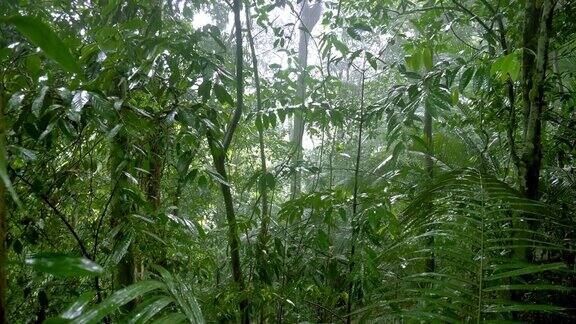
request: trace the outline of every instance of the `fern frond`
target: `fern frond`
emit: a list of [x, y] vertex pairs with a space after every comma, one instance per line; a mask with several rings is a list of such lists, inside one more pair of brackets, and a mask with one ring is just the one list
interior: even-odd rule
[[[401, 234], [382, 251], [382, 267], [398, 274], [396, 282], [384, 284], [381, 293], [382, 311], [387, 316], [426, 318], [444, 321], [471, 321], [504, 320], [513, 312], [558, 312], [565, 309], [559, 306], [542, 303], [512, 302], [509, 295], [513, 292], [560, 291], [568, 292], [573, 289], [548, 280], [546, 274], [568, 270], [563, 262], [551, 262], [544, 257], [551, 251], [572, 251], [572, 247], [563, 241], [535, 228], [542, 226], [566, 226], [551, 206], [543, 203], [522, 198], [518, 192], [505, 183], [474, 169], [464, 169], [449, 172], [439, 176], [430, 187], [422, 191], [403, 212], [400, 226]], [[535, 257], [531, 263], [517, 257], [515, 251], [524, 249], [534, 251]], [[424, 268], [425, 260], [432, 257], [438, 266], [435, 273], [425, 273]], [[435, 242], [433, 247], [426, 246], [432, 236]], [[388, 260], [399, 260], [396, 264]], [[394, 296], [403, 296], [399, 300]]]

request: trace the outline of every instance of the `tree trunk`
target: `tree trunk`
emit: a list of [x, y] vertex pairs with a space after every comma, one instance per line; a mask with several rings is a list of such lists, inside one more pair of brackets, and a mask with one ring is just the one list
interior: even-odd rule
[[349, 265], [349, 270], [348, 268], [349, 275], [347, 309], [346, 323], [350, 324], [352, 319], [351, 312], [352, 311], [354, 287], [353, 273], [355, 264], [354, 260], [355, 256], [356, 244], [358, 232], [358, 225], [356, 221], [358, 210], [359, 175], [362, 150], [362, 143], [364, 120], [364, 99], [365, 71], [362, 71], [360, 102], [360, 107], [358, 125], [359, 130], [358, 132], [354, 180], [352, 208], [351, 225], [351, 245]]
[[549, 41], [549, 31], [552, 20], [553, 6], [550, 0], [539, 1], [535, 0], [527, 1], [525, 23], [523, 35], [524, 46], [523, 63], [523, 87], [524, 121], [523, 148], [520, 164], [519, 176], [520, 188], [525, 197], [531, 199], [538, 199], [538, 191], [542, 152], [541, 144], [542, 112], [545, 106], [544, 97], [544, 87], [547, 65]]
[[[523, 102], [523, 120], [524, 130], [523, 134], [518, 176], [520, 190], [526, 198], [536, 200], [540, 197], [538, 192], [542, 153], [541, 141], [542, 121], [542, 112], [545, 106], [544, 97], [544, 87], [547, 65], [549, 38], [549, 32], [552, 20], [553, 6], [550, 0], [530, 0], [526, 2], [523, 36], [524, 49], [523, 58], [522, 98]], [[513, 252], [516, 257], [527, 262], [533, 262], [533, 250], [528, 247], [520, 247]], [[523, 228], [527, 226], [530, 231], [534, 230], [535, 225], [533, 221], [523, 222], [517, 220], [513, 226]], [[514, 290], [511, 294], [512, 301], [522, 302], [524, 294]], [[531, 240], [531, 234], [520, 234], [519, 240]], [[525, 278], [528, 282], [531, 278]]]
[[[162, 175], [164, 167], [165, 143], [165, 128], [161, 119], [157, 118], [154, 122], [154, 131], [148, 136], [147, 141], [148, 150], [146, 158], [148, 165], [148, 173], [143, 174], [142, 189], [146, 196], [146, 200], [150, 206], [150, 212], [153, 218], [158, 218], [159, 211], [161, 203], [161, 193]], [[167, 257], [164, 245], [158, 242], [154, 242], [154, 253], [148, 256], [157, 264], [166, 267], [167, 263]], [[164, 239], [166, 236], [166, 226], [157, 229], [157, 233], [160, 238]], [[143, 278], [143, 274], [145, 270], [143, 262], [140, 262], [138, 272], [138, 279]]]
[[[128, 217], [132, 210], [132, 204], [129, 198], [125, 193], [124, 189], [128, 186], [129, 181], [126, 172], [129, 172], [128, 163], [127, 150], [129, 143], [128, 137], [125, 129], [121, 129], [112, 140], [110, 152], [110, 166], [112, 185], [110, 190], [114, 190], [114, 186], [117, 187], [113, 194], [110, 205], [110, 225], [112, 229], [118, 226], [124, 226], [119, 233], [116, 242], [122, 241], [125, 236], [129, 235], [126, 224], [129, 220]], [[134, 252], [131, 244], [123, 258], [121, 259], [116, 268], [114, 282], [115, 288], [121, 288], [129, 285], [135, 282], [135, 267]], [[118, 113], [120, 123], [126, 108], [122, 107]], [[130, 304], [127, 308], [129, 309], [134, 304]]]
[[[0, 178], [0, 323], [7, 323], [7, 317], [6, 298], [8, 286], [7, 285], [7, 275], [6, 270], [7, 254], [6, 247], [7, 231], [8, 231], [6, 219], [6, 212], [7, 212], [5, 196], [6, 191], [5, 188], [4, 183]], [[0, 84], [0, 154], [6, 155], [5, 146], [5, 129], [6, 127], [4, 117], [4, 105], [3, 86]]]
[[[233, 279], [241, 295], [243, 295], [245, 290], [240, 260], [240, 242], [238, 233], [236, 217], [233, 203], [233, 199], [226, 169], [226, 157], [227, 151], [232, 141], [235, 130], [241, 118], [243, 107], [244, 81], [243, 74], [243, 47], [241, 17], [241, 0], [234, 0], [233, 6], [236, 46], [236, 107], [225, 134], [221, 145], [213, 136], [211, 131], [207, 131], [207, 138], [213, 160], [214, 167], [217, 172], [224, 181], [220, 186], [224, 202], [228, 228], [228, 243], [230, 247], [230, 255]], [[248, 299], [244, 296], [240, 296], [239, 309], [241, 313], [241, 323], [249, 323], [249, 318]]]
[[[434, 177], [433, 146], [432, 117], [431, 110], [430, 112], [431, 107], [427, 104], [425, 105], [424, 124], [424, 141], [426, 145], [425, 164], [426, 172], [430, 181], [432, 181]], [[426, 260], [426, 272], [430, 273], [435, 272], [435, 261], [434, 246], [435, 244], [433, 235], [429, 235], [427, 244], [430, 251], [430, 256]], [[433, 206], [430, 200], [427, 205], [428, 210], [432, 211]], [[429, 230], [433, 230], [430, 227]]]
[[[258, 129], [258, 135], [260, 159], [260, 164], [262, 175], [259, 185], [261, 204], [261, 223], [259, 235], [259, 242], [257, 250], [257, 258], [259, 273], [261, 280], [268, 284], [270, 283], [270, 278], [268, 274], [266, 263], [266, 248], [268, 240], [269, 209], [268, 200], [267, 168], [265, 151], [264, 134], [264, 129]], [[250, 46], [256, 92], [256, 96], [257, 112], [263, 112], [264, 110], [262, 104], [260, 82], [258, 67], [258, 63], [253, 39], [251, 31], [252, 26], [249, 11], [248, 5], [246, 5], [245, 10], [247, 25], [247, 36]]]
[[298, 95], [300, 102], [300, 110], [296, 111], [293, 118], [293, 127], [291, 137], [291, 145], [294, 151], [293, 157], [296, 167], [292, 176], [291, 183], [291, 198], [298, 196], [301, 192], [301, 181], [302, 177], [301, 166], [303, 157], [302, 146], [302, 142], [305, 126], [304, 120], [306, 91], [306, 85], [308, 50], [308, 41], [312, 31], [320, 16], [322, 6], [320, 1], [310, 6], [306, 0], [302, 4], [299, 40], [298, 59], [301, 69], [301, 71], [298, 82], [299, 86], [298, 91]]
[[[424, 161], [426, 173], [428, 177], [428, 181], [431, 183], [434, 178], [434, 163], [433, 159], [434, 153], [433, 128], [432, 107], [427, 101], [424, 106], [424, 121], [423, 134], [424, 142], [426, 146], [425, 161]], [[435, 254], [434, 250], [435, 246], [435, 240], [434, 235], [429, 235], [427, 241], [427, 247], [430, 251], [429, 257], [425, 260], [425, 272], [431, 273], [435, 272], [436, 266]], [[429, 197], [427, 200], [427, 210], [429, 211], [429, 215], [433, 215], [433, 205]], [[429, 225], [427, 231], [429, 232], [434, 230], [434, 225]], [[428, 73], [431, 67], [427, 67], [423, 70]], [[430, 47], [430, 51], [433, 61], [433, 54], [432, 47]], [[430, 222], [432, 222], [433, 218], [430, 218]]]
[[147, 200], [150, 204], [152, 213], [157, 214], [161, 201], [161, 187], [162, 173], [164, 165], [164, 154], [163, 150], [164, 144], [164, 136], [162, 127], [159, 127], [157, 132], [152, 136], [150, 136], [148, 143], [150, 148], [148, 157], [149, 161], [149, 172], [145, 184], [145, 189]]
[[[241, 267], [239, 249], [239, 240], [236, 217], [233, 203], [233, 199], [230, 186], [221, 182], [220, 187], [222, 193], [226, 215], [228, 228], [228, 243], [230, 247], [230, 255], [233, 279], [240, 293], [243, 293], [244, 287], [243, 277]], [[224, 182], [229, 183], [225, 163], [225, 156], [222, 150], [215, 145], [217, 145], [210, 134], [208, 140], [212, 154], [214, 167]], [[241, 298], [239, 307], [242, 315], [242, 323], [249, 323], [248, 310], [248, 302], [245, 298]]]

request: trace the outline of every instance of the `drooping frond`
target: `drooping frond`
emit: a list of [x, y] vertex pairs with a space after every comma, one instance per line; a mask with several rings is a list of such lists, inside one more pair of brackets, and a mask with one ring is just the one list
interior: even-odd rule
[[[560, 312], [564, 310], [563, 306], [544, 303], [534, 296], [551, 291], [566, 293], [573, 289], [554, 281], [554, 274], [570, 272], [563, 263], [554, 261], [554, 254], [564, 251], [573, 251], [573, 244], [551, 236], [546, 232], [535, 230], [541, 226], [567, 226], [557, 218], [554, 209], [546, 204], [525, 199], [506, 184], [490, 176], [473, 169], [465, 169], [448, 173], [438, 177], [434, 184], [422, 192], [402, 213], [401, 236], [382, 251], [382, 270], [394, 273], [383, 285], [379, 310], [382, 318], [415, 318], [449, 322], [499, 320], [510, 318], [513, 312]], [[436, 272], [425, 272], [424, 261], [433, 257], [436, 264]], [[522, 303], [511, 302], [509, 296], [518, 293], [527, 294]], [[434, 246], [425, 247], [428, 237], [434, 237]], [[531, 251], [532, 259], [528, 260], [522, 257], [526, 251]]]

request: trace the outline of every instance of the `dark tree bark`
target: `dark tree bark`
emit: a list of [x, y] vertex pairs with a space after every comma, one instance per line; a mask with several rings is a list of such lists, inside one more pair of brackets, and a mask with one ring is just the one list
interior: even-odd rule
[[[524, 127], [519, 165], [518, 179], [520, 191], [527, 199], [539, 200], [539, 179], [541, 166], [542, 152], [541, 134], [542, 130], [542, 113], [546, 106], [544, 89], [547, 66], [548, 55], [549, 37], [554, 7], [551, 0], [529, 0], [526, 2], [523, 35], [524, 51], [522, 65], [523, 74], [522, 83], [523, 118]], [[534, 250], [528, 247], [515, 248], [514, 256], [527, 262], [533, 262]], [[534, 231], [536, 224], [532, 221], [524, 222], [516, 221], [514, 226]], [[514, 290], [511, 294], [512, 301], [522, 302], [524, 294]], [[520, 240], [532, 240], [531, 234], [521, 234]], [[524, 280], [531, 281], [530, 277]], [[520, 314], [514, 314], [515, 318]]]
[[542, 113], [545, 106], [545, 99], [544, 88], [548, 58], [549, 36], [553, 14], [553, 5], [551, 0], [538, 1], [531, 0], [526, 3], [525, 14], [525, 21], [523, 33], [524, 50], [523, 57], [523, 73], [522, 96], [524, 108], [523, 122], [524, 126], [522, 154], [520, 160], [519, 181], [521, 191], [528, 199], [538, 199], [539, 180], [542, 155], [541, 139]]
[[[434, 177], [433, 146], [433, 142], [432, 115], [430, 109], [432, 108], [427, 104], [425, 105], [424, 124], [424, 141], [426, 145], [425, 164], [425, 169], [430, 181], [432, 181]], [[430, 235], [428, 239], [427, 245], [430, 250], [430, 256], [426, 260], [426, 264], [425, 266], [426, 272], [430, 273], [435, 272], [435, 261], [434, 246], [435, 244], [433, 235]], [[428, 210], [432, 211], [433, 206], [431, 202], [428, 202], [427, 205]], [[433, 228], [429, 228], [430, 231]]]
[[[4, 183], [0, 178], [0, 323], [7, 323], [6, 295], [8, 287], [7, 282], [6, 263], [7, 259], [6, 242], [8, 231], [6, 219], [6, 205], [5, 196], [6, 192]], [[5, 155], [5, 134], [4, 105], [3, 86], [0, 84], [0, 154]]]
[[[213, 164], [216, 171], [224, 181], [220, 186], [224, 202], [227, 222], [228, 226], [228, 243], [230, 247], [230, 257], [233, 279], [240, 293], [243, 294], [245, 289], [240, 260], [240, 242], [238, 233], [236, 217], [231, 189], [229, 185], [228, 177], [226, 169], [226, 155], [233, 138], [234, 133], [241, 118], [244, 104], [243, 100], [244, 90], [243, 65], [243, 43], [241, 17], [241, 0], [234, 0], [233, 5], [236, 48], [236, 106], [232, 117], [224, 134], [223, 141], [221, 145], [210, 130], [207, 133], [207, 138], [213, 160]], [[240, 297], [239, 307], [242, 323], [250, 323], [247, 297]]]
[[362, 71], [359, 117], [358, 122], [358, 132], [355, 167], [354, 174], [353, 199], [352, 204], [351, 227], [350, 256], [348, 273], [349, 275], [347, 309], [346, 323], [350, 324], [352, 320], [351, 310], [352, 311], [354, 287], [355, 283], [352, 274], [354, 270], [356, 245], [359, 225], [357, 224], [358, 204], [359, 180], [360, 166], [362, 151], [362, 141], [364, 126], [364, 101], [365, 79], [365, 71]]
[[[261, 207], [261, 223], [259, 235], [259, 242], [257, 250], [257, 259], [260, 277], [265, 283], [270, 283], [270, 279], [268, 273], [266, 264], [265, 253], [269, 235], [268, 233], [269, 215], [268, 192], [266, 180], [267, 170], [264, 137], [264, 133], [263, 129], [259, 129], [258, 134], [260, 161], [262, 176], [259, 187], [260, 191]], [[246, 6], [245, 11], [247, 26], [247, 36], [250, 46], [255, 86], [256, 90], [256, 108], [258, 112], [263, 112], [259, 74], [258, 67], [258, 62], [255, 49], [254, 42], [251, 31], [252, 26], [248, 6]]]

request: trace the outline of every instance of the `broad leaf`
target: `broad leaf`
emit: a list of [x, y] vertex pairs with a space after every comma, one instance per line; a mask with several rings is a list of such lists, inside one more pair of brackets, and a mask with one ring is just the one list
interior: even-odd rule
[[51, 27], [36, 18], [27, 16], [12, 16], [5, 19], [6, 22], [13, 25], [21, 33], [32, 43], [42, 49], [47, 56], [61, 65], [64, 70], [82, 75], [81, 68], [76, 59], [71, 53], [69, 49], [51, 28]]
[[64, 277], [81, 276], [93, 276], [101, 274], [103, 271], [102, 267], [90, 260], [83, 257], [77, 257], [53, 253], [46, 253], [44, 254], [40, 254], [25, 260], [25, 264], [31, 266], [38, 271]]

